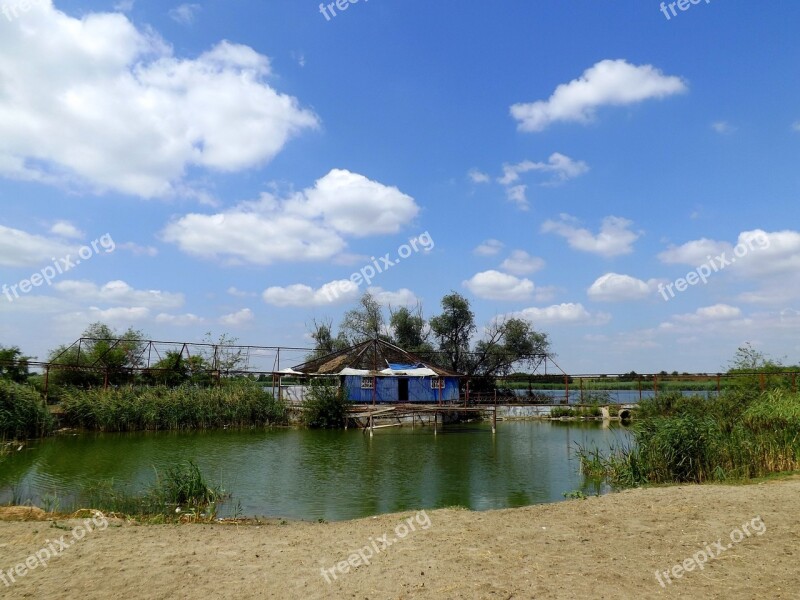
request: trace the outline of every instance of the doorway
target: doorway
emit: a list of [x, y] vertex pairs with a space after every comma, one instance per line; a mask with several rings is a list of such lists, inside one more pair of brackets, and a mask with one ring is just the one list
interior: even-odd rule
[[398, 378], [398, 401], [402, 403], [409, 401], [409, 382], [407, 378]]

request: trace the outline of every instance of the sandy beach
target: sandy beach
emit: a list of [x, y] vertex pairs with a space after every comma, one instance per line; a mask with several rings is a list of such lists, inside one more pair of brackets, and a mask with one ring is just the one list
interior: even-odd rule
[[[481, 512], [453, 509], [396, 514], [339, 523], [272, 522], [258, 525], [134, 525], [111, 519], [53, 521], [19, 521], [26, 511], [3, 509], [0, 527], [0, 596], [11, 598], [318, 598], [398, 599], [415, 598], [798, 598], [800, 526], [796, 517], [800, 501], [800, 476], [789, 479], [739, 486], [687, 486], [632, 490], [598, 497], [516, 509]], [[36, 566], [19, 575], [13, 569], [27, 560]], [[81, 539], [72, 533], [77, 525]]]

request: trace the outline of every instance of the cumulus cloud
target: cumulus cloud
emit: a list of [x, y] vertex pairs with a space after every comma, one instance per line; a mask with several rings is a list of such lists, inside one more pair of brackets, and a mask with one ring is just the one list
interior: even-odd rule
[[710, 321], [715, 321], [735, 319], [742, 316], [742, 311], [737, 307], [722, 303], [711, 306], [698, 308], [694, 313], [673, 316], [674, 320], [686, 323], [694, 323]]
[[504, 244], [498, 240], [494, 239], [488, 239], [482, 243], [473, 250], [473, 254], [480, 256], [494, 256], [500, 253], [500, 251], [504, 248]]
[[503, 185], [509, 185], [516, 182], [520, 179], [520, 175], [531, 171], [547, 173], [551, 173], [554, 176], [552, 182], [562, 182], [579, 176], [587, 172], [589, 169], [588, 165], [583, 161], [577, 161], [561, 153], [555, 152], [549, 158], [547, 162], [535, 162], [528, 160], [512, 165], [507, 164], [503, 166], [503, 176], [497, 179]]
[[0, 225], [0, 266], [11, 267], [36, 266], [43, 266], [52, 263], [53, 257], [60, 258], [71, 254], [76, 255], [78, 248], [63, 242], [2, 225]]
[[471, 181], [476, 184], [489, 183], [490, 179], [489, 175], [480, 171], [476, 169], [473, 169], [468, 172], [468, 176]]
[[535, 325], [556, 324], [586, 324], [601, 325], [606, 323], [610, 320], [610, 316], [604, 313], [592, 313], [579, 303], [562, 303], [543, 308], [535, 307], [528, 308], [512, 313], [506, 316], [527, 320]]
[[169, 10], [168, 14], [170, 18], [179, 23], [185, 25], [191, 25], [195, 20], [197, 14], [202, 8], [199, 4], [185, 3]]
[[84, 237], [84, 233], [71, 223], [67, 221], [58, 221], [51, 226], [50, 233], [64, 238], [75, 239], [80, 239]]
[[587, 292], [588, 296], [594, 301], [611, 302], [618, 302], [643, 299], [650, 295], [658, 285], [658, 281], [652, 279], [647, 282], [628, 275], [613, 273], [603, 274], [591, 285]]
[[603, 106], [625, 106], [656, 98], [661, 98], [685, 92], [688, 88], [685, 82], [679, 77], [667, 76], [651, 65], [633, 65], [624, 60], [603, 60], [586, 70], [581, 77], [566, 84], [559, 85], [548, 100], [514, 104], [509, 111], [517, 121], [519, 130], [527, 132], [539, 132], [558, 121], [586, 123], [593, 121], [597, 109]]
[[154, 320], [156, 323], [182, 327], [197, 325], [204, 323], [206, 320], [192, 313], [179, 314], [179, 315], [164, 313], [159, 313]]
[[177, 244], [185, 253], [205, 258], [226, 258], [229, 262], [265, 265], [279, 261], [288, 262], [326, 260], [341, 252], [346, 246], [345, 237], [362, 237], [395, 233], [417, 216], [419, 208], [414, 199], [393, 187], [387, 186], [346, 170], [334, 169], [310, 188], [282, 200], [265, 192], [259, 201], [242, 203], [226, 211], [215, 214], [188, 214], [168, 224], [163, 233], [164, 240]]
[[711, 128], [716, 132], [722, 135], [731, 134], [736, 131], [736, 127], [735, 127], [726, 121], [717, 121], [711, 124]]
[[599, 233], [595, 235], [587, 229], [579, 227], [577, 219], [567, 214], [561, 214], [559, 221], [547, 220], [542, 227], [542, 232], [547, 233], [552, 232], [566, 239], [569, 245], [574, 249], [595, 254], [608, 258], [632, 253], [634, 242], [639, 239], [641, 234], [630, 230], [633, 222], [624, 218], [612, 216], [605, 217], [602, 221]]
[[138, 306], [152, 308], [173, 308], [182, 306], [184, 302], [184, 295], [179, 293], [170, 293], [157, 290], [137, 290], [125, 282], [120, 280], [111, 281], [101, 286], [89, 281], [69, 280], [63, 280], [53, 284], [54, 289], [63, 297], [73, 301]]
[[299, 105], [298, 99], [276, 91], [267, 81], [271, 74], [270, 60], [249, 47], [223, 41], [195, 58], [176, 57], [171, 47], [149, 29], [139, 29], [122, 13], [89, 13], [75, 19], [47, 3], [25, 14], [24, 25], [0, 18], [0, 55], [15, 59], [0, 61], [0, 76], [5, 92], [0, 97], [0, 112], [6, 116], [0, 122], [0, 176], [85, 187], [97, 192], [111, 190], [141, 197], [160, 197], [193, 192], [185, 176], [192, 167], [232, 173], [264, 164], [277, 155], [292, 137], [319, 126], [317, 115]]
[[380, 305], [396, 307], [405, 306], [412, 306], [417, 304], [419, 300], [415, 294], [410, 290], [406, 288], [402, 288], [396, 291], [391, 291], [385, 290], [379, 287], [369, 287], [368, 291]]
[[506, 195], [508, 200], [516, 205], [521, 210], [526, 211], [530, 208], [528, 199], [527, 198], [527, 186], [523, 184], [511, 186], [506, 189]]
[[220, 324], [233, 327], [238, 327], [249, 323], [253, 321], [255, 317], [251, 309], [245, 308], [235, 312], [221, 316], [220, 318]]
[[514, 250], [509, 257], [504, 260], [500, 266], [502, 270], [515, 275], [527, 275], [535, 272], [543, 268], [545, 264], [544, 260], [538, 257], [533, 256], [522, 250]]
[[534, 291], [534, 283], [527, 279], [523, 279], [494, 270], [489, 270], [475, 275], [470, 279], [463, 282], [464, 286], [471, 291], [474, 295], [484, 299], [516, 301], [529, 299]]
[[323, 306], [356, 300], [360, 295], [358, 287], [349, 280], [344, 279], [330, 282], [316, 289], [304, 284], [295, 284], [284, 287], [272, 286], [266, 289], [262, 295], [264, 301], [269, 304], [281, 307], [304, 307]]

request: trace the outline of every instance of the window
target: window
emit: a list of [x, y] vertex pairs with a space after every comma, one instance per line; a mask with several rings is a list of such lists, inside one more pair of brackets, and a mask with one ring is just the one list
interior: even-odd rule
[[361, 382], [361, 389], [374, 389], [374, 377], [362, 377]]
[[431, 385], [431, 389], [437, 390], [441, 388], [444, 388], [444, 382], [442, 378], [440, 377], [435, 377], [430, 380]]

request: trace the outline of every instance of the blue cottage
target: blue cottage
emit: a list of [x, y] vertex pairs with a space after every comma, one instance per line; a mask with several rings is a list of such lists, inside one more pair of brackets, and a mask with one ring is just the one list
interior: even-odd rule
[[381, 340], [370, 340], [343, 350], [310, 361], [292, 368], [291, 373], [313, 376], [338, 376], [349, 400], [359, 403], [420, 403], [435, 404], [441, 402], [453, 402], [459, 400], [460, 381], [463, 376], [457, 373], [434, 365], [388, 342]]

